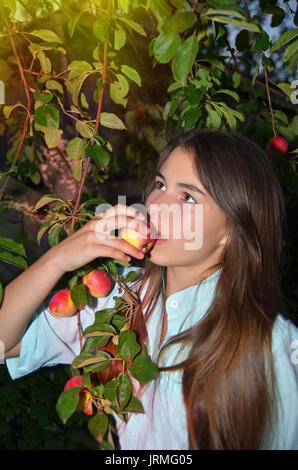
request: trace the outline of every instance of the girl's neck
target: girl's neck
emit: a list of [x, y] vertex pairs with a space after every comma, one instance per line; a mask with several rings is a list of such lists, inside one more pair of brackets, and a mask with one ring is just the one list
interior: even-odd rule
[[211, 268], [207, 269], [204, 267], [198, 268], [194, 271], [193, 267], [175, 266], [168, 266], [166, 273], [166, 292], [165, 297], [166, 299], [171, 295], [176, 293], [184, 289], [201, 281], [209, 276], [215, 272], [217, 268]]

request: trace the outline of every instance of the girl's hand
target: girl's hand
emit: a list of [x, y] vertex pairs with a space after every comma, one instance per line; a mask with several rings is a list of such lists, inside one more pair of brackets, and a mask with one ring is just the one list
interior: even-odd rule
[[81, 228], [49, 250], [49, 255], [55, 257], [57, 268], [63, 273], [76, 270], [98, 257], [107, 257], [127, 261], [131, 261], [129, 255], [139, 259], [143, 258], [144, 254], [125, 240], [115, 236], [111, 235], [111, 231], [129, 226], [130, 229], [144, 230], [148, 230], [145, 222], [145, 217], [138, 211], [134, 208], [123, 205], [115, 205], [97, 216], [95, 216]]

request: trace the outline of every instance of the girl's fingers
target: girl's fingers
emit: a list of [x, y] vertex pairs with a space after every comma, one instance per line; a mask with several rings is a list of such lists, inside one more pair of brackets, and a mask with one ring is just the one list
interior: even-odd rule
[[90, 245], [89, 249], [91, 248], [92, 249], [94, 258], [103, 256], [105, 257], [126, 261], [130, 261], [131, 257], [124, 252], [112, 246], [105, 246], [96, 244], [92, 244], [93, 245]]
[[107, 216], [94, 222], [93, 225], [94, 230], [97, 236], [100, 240], [107, 238], [114, 238], [114, 235], [110, 235], [112, 231], [126, 227], [130, 229], [135, 230], [142, 235], [146, 236], [150, 231], [145, 223], [139, 220], [131, 218], [124, 215], [115, 215], [111, 216]]
[[128, 217], [137, 218], [140, 220], [145, 220], [146, 218], [142, 213], [133, 207], [124, 205], [118, 204], [107, 209], [95, 216], [101, 219], [107, 217], [112, 217], [119, 216], [123, 215]]
[[[105, 252], [106, 248], [110, 247], [118, 250], [125, 254], [129, 254], [129, 255], [139, 259], [143, 259], [144, 254], [135, 247], [129, 243], [125, 240], [117, 237], [109, 238], [104, 238], [99, 240], [93, 230], [87, 233], [88, 240], [85, 245], [93, 244], [92, 245], [96, 244], [98, 250], [98, 247], [102, 247], [102, 251]], [[103, 256], [107, 256], [105, 253]]]

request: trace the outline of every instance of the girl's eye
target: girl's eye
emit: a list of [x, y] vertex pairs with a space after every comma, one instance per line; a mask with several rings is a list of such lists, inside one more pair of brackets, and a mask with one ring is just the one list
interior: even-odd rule
[[193, 200], [191, 202], [189, 199], [184, 202], [189, 202], [196, 203], [196, 201], [191, 195], [187, 193], [183, 193], [184, 196], [189, 198]]
[[158, 180], [154, 182], [155, 188], [159, 190], [162, 188], [160, 187], [165, 185], [160, 181], [159, 182]]
[[[183, 197], [187, 197], [189, 199], [184, 199], [184, 202], [188, 202], [195, 203], [197, 202], [191, 195], [185, 192], [183, 193]], [[155, 189], [160, 190], [162, 190], [162, 186], [164, 186], [164, 183], [158, 180], [154, 182]], [[192, 199], [192, 201], [189, 200]]]

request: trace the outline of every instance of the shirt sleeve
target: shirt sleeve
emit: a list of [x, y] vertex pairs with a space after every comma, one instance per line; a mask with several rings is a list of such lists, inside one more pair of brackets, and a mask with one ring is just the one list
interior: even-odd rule
[[[12, 380], [28, 374], [44, 366], [53, 366], [59, 364], [70, 364], [79, 353], [80, 348], [79, 337], [79, 332], [76, 315], [71, 317], [59, 318], [52, 316], [48, 309], [51, 297], [58, 291], [52, 291], [35, 312], [26, 330], [21, 342], [21, 347], [19, 356], [6, 358], [6, 365]], [[82, 330], [94, 322], [94, 314], [93, 309], [86, 308], [80, 312], [80, 320]]]
[[271, 430], [271, 437], [264, 446], [264, 449], [275, 450], [298, 450], [298, 340], [298, 329], [293, 323], [288, 320], [280, 319], [275, 332], [275, 342], [279, 347], [273, 352], [276, 381], [276, 394], [275, 419], [274, 424]]

